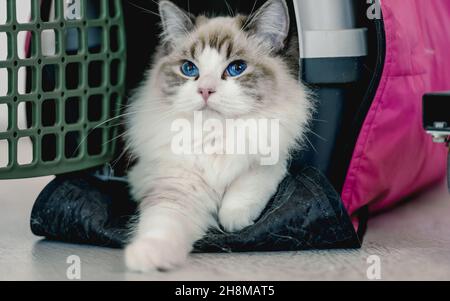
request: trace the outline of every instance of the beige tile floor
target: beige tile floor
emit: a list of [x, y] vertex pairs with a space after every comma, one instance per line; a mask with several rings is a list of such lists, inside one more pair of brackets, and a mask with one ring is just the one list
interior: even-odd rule
[[81, 260], [81, 280], [367, 280], [366, 272], [368, 267], [367, 258], [373, 254], [381, 258], [381, 277], [385, 280], [450, 280], [450, 198], [444, 186], [437, 187], [408, 202], [395, 210], [376, 217], [371, 220], [364, 245], [361, 250], [318, 251], [276, 253], [224, 254], [192, 255], [186, 265], [177, 271], [162, 273], [135, 274], [126, 272], [122, 259], [122, 251], [93, 247], [43, 241], [33, 236], [29, 229], [29, 216], [34, 199], [42, 188], [52, 178], [41, 178], [28, 180], [0, 181], [0, 280], [67, 280], [66, 273], [68, 266], [66, 262], [68, 255], [78, 255]]

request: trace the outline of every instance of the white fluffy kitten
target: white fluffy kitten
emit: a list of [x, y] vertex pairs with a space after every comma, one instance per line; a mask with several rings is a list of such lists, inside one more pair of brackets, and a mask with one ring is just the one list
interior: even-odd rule
[[[304, 87], [299, 82], [288, 65], [288, 60], [281, 54], [286, 45], [289, 29], [289, 15], [285, 0], [270, 0], [250, 18], [243, 16], [208, 18], [204, 16], [193, 17], [168, 1], [161, 1], [159, 7], [163, 27], [162, 44], [147, 78], [131, 100], [131, 106], [127, 113], [127, 143], [137, 163], [128, 174], [133, 196], [140, 204], [140, 216], [133, 233], [133, 238], [125, 251], [126, 263], [129, 269], [137, 271], [148, 271], [154, 269], [169, 269], [183, 263], [196, 241], [202, 238], [210, 227], [219, 227], [217, 220], [225, 231], [237, 231], [253, 224], [276, 191], [279, 184], [286, 175], [290, 151], [297, 147], [305, 131], [310, 115], [311, 105]], [[270, 167], [261, 165], [260, 155], [205, 155], [176, 155], [172, 149], [172, 142], [175, 134], [171, 129], [173, 122], [181, 119], [193, 122], [194, 111], [202, 111], [204, 118], [256, 120], [265, 119], [280, 121], [279, 138], [279, 163]], [[210, 140], [195, 141], [192, 137], [192, 144], [211, 144]], [[218, 134], [224, 142], [228, 138], [224, 135]], [[247, 137], [251, 140], [257, 137]]]

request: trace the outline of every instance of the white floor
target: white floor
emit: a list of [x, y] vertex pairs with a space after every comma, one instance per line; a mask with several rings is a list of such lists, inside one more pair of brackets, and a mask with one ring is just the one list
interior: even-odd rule
[[50, 178], [14, 181], [0, 181], [0, 280], [67, 280], [67, 258], [73, 254], [81, 258], [81, 280], [367, 280], [368, 256], [377, 255], [381, 260], [381, 276], [383, 280], [450, 280], [450, 198], [444, 186], [437, 187], [395, 210], [373, 218], [370, 223], [364, 246], [361, 250], [319, 251], [280, 253], [246, 254], [224, 254], [192, 255], [185, 267], [173, 272], [162, 273], [136, 274], [126, 272], [122, 259], [122, 251], [43, 241], [32, 235], [29, 229], [29, 216], [34, 199]]

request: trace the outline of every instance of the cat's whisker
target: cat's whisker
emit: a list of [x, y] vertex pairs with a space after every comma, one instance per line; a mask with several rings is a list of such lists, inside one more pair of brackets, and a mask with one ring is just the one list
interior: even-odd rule
[[154, 4], [159, 5], [159, 2], [154, 0], [151, 0]]
[[311, 142], [307, 136], [304, 136], [304, 138], [309, 144], [313, 150], [314, 152], [318, 154], [318, 151], [317, 150]]
[[118, 158], [111, 162], [110, 165], [113, 170], [114, 170], [114, 169], [121, 160], [122, 160], [126, 153], [126, 151], [123, 151]]
[[114, 169], [116, 166], [127, 153], [128, 152], [128, 148], [126, 147], [124, 147], [123, 151], [121, 153], [115, 160], [110, 163], [111, 164], [111, 168]]
[[77, 152], [82, 145], [88, 138], [90, 134], [97, 129], [98, 129], [111, 122], [112, 121], [122, 118], [128, 114], [126, 112], [125, 114], [121, 114], [119, 115], [104, 121], [94, 127], [88, 131], [88, 133], [80, 142], [74, 152]]
[[128, 134], [129, 133], [123, 132], [125, 133], [122, 133], [111, 139], [102, 144], [102, 146], [104, 146], [111, 143], [112, 142], [118, 139], [123, 137], [124, 136]]
[[243, 25], [241, 29], [242, 29], [244, 32], [249, 23], [253, 18], [254, 17], [254, 13], [256, 6], [258, 2], [258, 0], [254, 0], [256, 1], [254, 3], [251, 11], [247, 18], [246, 22]]
[[312, 134], [321, 140], [325, 142], [329, 141], [315, 132], [311, 130], [307, 131]]
[[227, 0], [224, 0], [225, 4], [227, 7], [228, 11], [230, 15], [230, 16], [235, 17], [236, 14], [235, 13], [232, 9]]
[[326, 120], [316, 119], [312, 118], [309, 120], [317, 122], [328, 123], [328, 121]]
[[128, 159], [127, 165], [126, 168], [128, 171], [132, 160], [135, 159], [131, 154]]
[[154, 12], [149, 9], [146, 8], [138, 5], [134, 3], [130, 0], [129, 0], [129, 4], [141, 10], [146, 13], [151, 14], [156, 16], [161, 17], [159, 13]]

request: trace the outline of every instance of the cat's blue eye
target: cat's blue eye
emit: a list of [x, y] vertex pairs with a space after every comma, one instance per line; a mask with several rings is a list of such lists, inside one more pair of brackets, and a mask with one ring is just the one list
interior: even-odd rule
[[181, 71], [185, 76], [190, 77], [198, 77], [199, 75], [199, 70], [197, 66], [193, 63], [189, 61], [185, 61], [182, 65], [181, 67]]
[[233, 62], [229, 65], [228, 66], [226, 70], [226, 74], [229, 76], [234, 77], [241, 75], [247, 68], [247, 65], [245, 61], [241, 60], [238, 60]]

